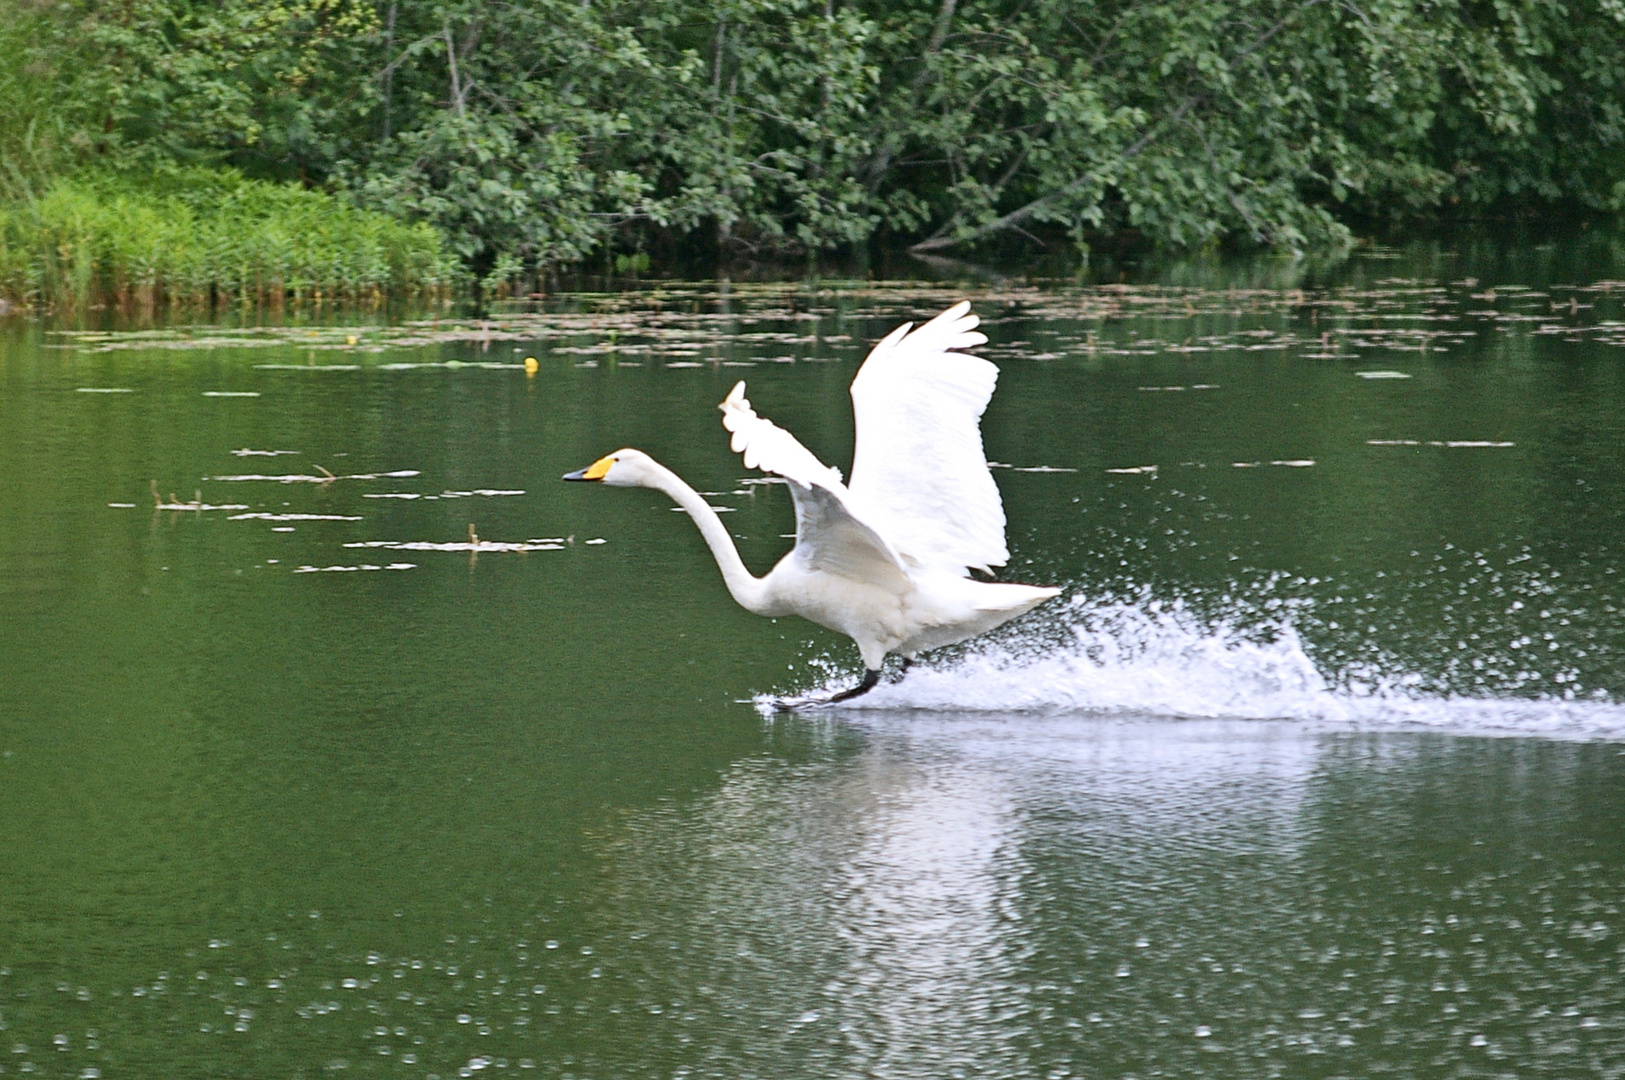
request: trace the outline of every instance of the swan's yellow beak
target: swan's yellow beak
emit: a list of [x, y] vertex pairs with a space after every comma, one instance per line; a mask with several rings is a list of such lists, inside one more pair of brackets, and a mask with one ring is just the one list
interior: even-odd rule
[[562, 478], [567, 481], [601, 481], [614, 463], [614, 458], [609, 455], [596, 461], [586, 468], [565, 474]]

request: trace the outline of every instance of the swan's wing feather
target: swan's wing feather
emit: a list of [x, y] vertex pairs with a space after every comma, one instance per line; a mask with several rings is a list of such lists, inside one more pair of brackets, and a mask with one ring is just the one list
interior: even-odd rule
[[900, 596], [912, 590], [912, 584], [892, 548], [872, 529], [850, 513], [839, 493], [819, 485], [804, 485], [790, 479], [788, 484], [796, 511], [797, 542], [794, 554], [808, 569], [835, 574], [852, 580], [879, 587]]
[[905, 557], [926, 566], [964, 573], [968, 567], [987, 569], [1008, 562], [1001, 497], [987, 465], [978, 423], [993, 393], [999, 370], [990, 362], [961, 351], [987, 342], [964, 301], [911, 332], [906, 323], [875, 346], [851, 385], [857, 435], [850, 488], [852, 506]]
[[852, 514], [846, 503], [847, 492], [838, 470], [824, 465], [789, 433], [754, 412], [744, 395], [745, 383], [739, 381], [720, 406], [733, 450], [742, 454], [745, 466], [778, 474], [787, 480], [796, 511], [797, 533], [796, 558], [809, 569], [832, 573], [857, 581], [874, 584], [901, 595], [913, 587], [897, 555], [875, 530]]
[[739, 381], [719, 407], [723, 413], [723, 425], [731, 434], [731, 448], [742, 455], [746, 467], [774, 473], [803, 485], [821, 485], [844, 489], [839, 470], [825, 465], [788, 432], [755, 413], [745, 395], [745, 382]]

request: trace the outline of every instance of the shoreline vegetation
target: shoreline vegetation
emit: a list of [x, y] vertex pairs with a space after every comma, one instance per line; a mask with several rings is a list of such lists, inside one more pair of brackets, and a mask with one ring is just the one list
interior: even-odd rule
[[566, 274], [662, 275], [729, 263], [873, 265], [893, 253], [955, 258], [1234, 251], [1337, 252], [1359, 235], [1392, 234], [1432, 222], [1615, 217], [1625, 211], [1625, 8], [1619, 0], [1382, 0], [1103, 0], [1083, 6], [1067, 0], [594, 0], [18, 0], [0, 6], [0, 299], [29, 307], [376, 302], [385, 295], [498, 296], [549, 290]]
[[276, 310], [288, 305], [330, 302], [372, 307], [390, 298], [432, 299], [449, 295], [460, 283], [459, 269], [436, 230], [422, 222], [408, 224], [379, 212], [360, 209], [338, 196], [293, 185], [245, 179], [228, 171], [196, 168], [170, 171], [140, 184], [115, 176], [54, 179], [39, 197], [0, 205], [0, 297], [12, 305], [73, 311], [97, 306], [146, 315], [159, 309], [251, 305]]

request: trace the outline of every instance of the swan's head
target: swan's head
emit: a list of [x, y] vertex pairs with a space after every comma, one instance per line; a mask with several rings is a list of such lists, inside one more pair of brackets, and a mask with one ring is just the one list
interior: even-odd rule
[[586, 468], [564, 474], [563, 479], [567, 481], [597, 481], [613, 486], [648, 486], [658, 467], [648, 455], [636, 449], [626, 448], [601, 458]]

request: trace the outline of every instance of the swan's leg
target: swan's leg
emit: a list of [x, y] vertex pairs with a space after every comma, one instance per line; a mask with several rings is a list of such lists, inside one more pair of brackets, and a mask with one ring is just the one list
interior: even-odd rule
[[826, 701], [831, 704], [852, 699], [869, 692], [879, 683], [881, 672], [878, 670], [866, 668], [863, 678], [858, 686], [836, 694]]
[[880, 682], [881, 674], [880, 670], [866, 668], [863, 678], [857, 686], [825, 698], [802, 697], [798, 698], [777, 699], [772, 703], [775, 709], [789, 711], [801, 708], [813, 708], [826, 706], [858, 697], [873, 689]]
[[897, 674], [889, 682], [896, 683], [900, 682], [905, 678], [907, 673], [914, 665], [914, 658], [909, 656], [904, 656]]

